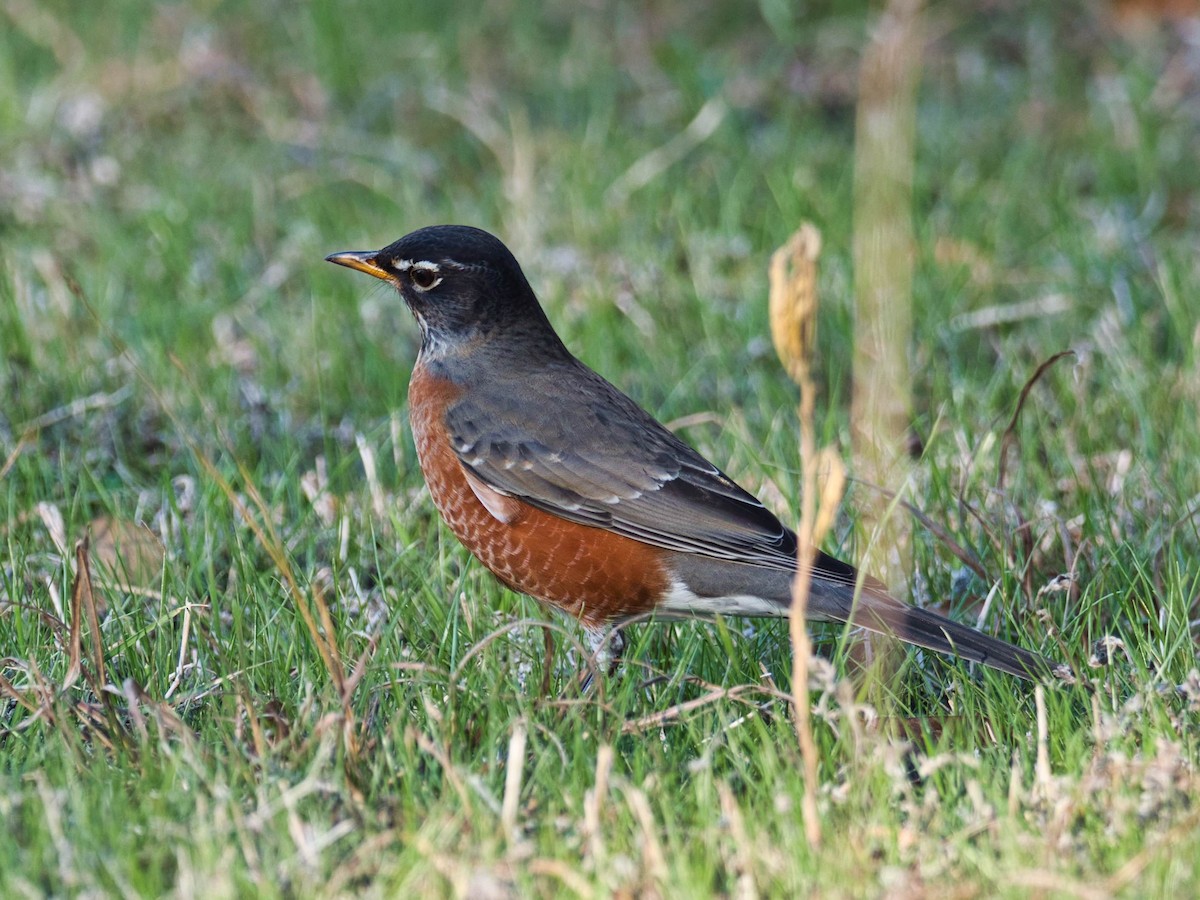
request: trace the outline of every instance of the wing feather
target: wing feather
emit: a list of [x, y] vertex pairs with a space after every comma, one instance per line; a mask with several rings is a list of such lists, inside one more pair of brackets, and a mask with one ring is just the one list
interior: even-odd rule
[[[573, 359], [572, 371], [556, 371], [556, 367], [525, 375], [517, 383], [492, 380], [484, 390], [474, 390], [449, 408], [445, 421], [460, 460], [475, 477], [495, 490], [570, 521], [602, 528], [666, 549], [789, 569], [795, 569], [796, 536], [756, 499], [597, 374]], [[584, 383], [567, 397], [562, 385], [578, 385]]]

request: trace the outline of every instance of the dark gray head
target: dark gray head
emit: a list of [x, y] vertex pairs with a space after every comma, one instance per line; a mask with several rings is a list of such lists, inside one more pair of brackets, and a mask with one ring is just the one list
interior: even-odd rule
[[499, 239], [487, 232], [470, 226], [444, 225], [421, 228], [378, 251], [353, 251], [330, 254], [327, 261], [362, 271], [392, 284], [399, 291], [421, 327], [424, 350], [432, 351], [483, 339], [528, 342], [532, 351], [536, 348], [557, 353], [562, 345], [540, 306], [515, 257]]

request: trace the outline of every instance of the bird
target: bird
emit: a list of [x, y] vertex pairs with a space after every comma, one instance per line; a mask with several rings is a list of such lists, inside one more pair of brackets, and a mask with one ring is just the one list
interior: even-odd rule
[[[798, 536], [756, 498], [616, 387], [573, 355], [557, 334], [514, 255], [497, 236], [469, 225], [439, 225], [421, 228], [376, 251], [337, 251], [325, 260], [378, 278], [396, 288], [419, 326], [420, 343], [408, 389], [409, 415], [418, 461], [434, 505], [456, 538], [503, 584], [581, 621], [598, 667], [614, 668], [624, 645], [620, 627], [635, 618], [788, 617], [797, 567]], [[954, 655], [1024, 679], [1041, 680], [1056, 671], [1056, 664], [1039, 655], [929, 610], [896, 600], [882, 583], [827, 553], [816, 551], [806, 614], [809, 620], [848, 623], [944, 654]]]

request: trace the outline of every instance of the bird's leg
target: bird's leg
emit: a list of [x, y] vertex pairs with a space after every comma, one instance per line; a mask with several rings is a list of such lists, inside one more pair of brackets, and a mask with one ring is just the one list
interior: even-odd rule
[[610, 675], [617, 668], [626, 645], [620, 626], [611, 624], [592, 628], [586, 628], [587, 642], [592, 655], [592, 665], [587, 666], [581, 675], [581, 692], [588, 693], [594, 686], [595, 675]]
[[587, 628], [589, 648], [592, 652], [598, 670], [606, 674], [612, 674], [619, 664], [626, 645], [625, 639], [619, 625], [606, 625], [595, 629]]

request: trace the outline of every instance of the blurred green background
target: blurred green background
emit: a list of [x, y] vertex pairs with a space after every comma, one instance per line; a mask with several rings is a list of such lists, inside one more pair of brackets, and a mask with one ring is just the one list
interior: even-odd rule
[[[0, 893], [270, 894], [551, 892], [642, 893], [832, 890], [859, 895], [911, 884], [971, 894], [1096, 883], [1119, 893], [1138, 875], [1165, 889], [1195, 875], [1195, 851], [1164, 857], [1159, 839], [1194, 850], [1195, 737], [1200, 346], [1200, 51], [1190, 4], [970, 3], [929, 6], [917, 110], [914, 197], [914, 431], [925, 444], [910, 499], [981, 560], [1000, 589], [992, 628], [1089, 671], [1105, 714], [1083, 693], [1051, 697], [1053, 784], [1012, 801], [1010, 769], [1033, 784], [1032, 699], [1001, 679], [942, 693], [961, 666], [913, 656], [894, 689], [903, 714], [954, 718], [917, 741], [922, 751], [952, 755], [919, 797], [898, 777], [886, 742], [859, 744], [843, 694], [820, 725], [829, 848], [804, 849], [793, 802], [801, 787], [784, 705], [733, 731], [748, 707], [724, 696], [667, 730], [626, 735], [627, 723], [704, 694], [692, 677], [734, 688], [790, 674], [785, 627], [742, 623], [640, 629], [633, 662], [663, 674], [651, 690], [630, 674], [604, 703], [565, 710], [540, 696], [541, 634], [485, 642], [498, 626], [540, 611], [496, 586], [435, 523], [402, 416], [418, 332], [394, 294], [321, 261], [330, 251], [378, 248], [419, 226], [450, 221], [489, 228], [512, 247], [569, 347], [787, 517], [796, 510], [795, 390], [776, 361], [768, 335], [766, 266], [771, 252], [806, 218], [821, 228], [820, 439], [846, 450], [853, 314], [852, 209], [857, 69], [880, 12], [870, 4], [215, 2], [81, 4], [0, 0], [0, 561], [0, 669], [14, 689], [0, 698], [0, 811], [13, 830], [0, 855]], [[97, 742], [85, 710], [118, 702], [79, 686], [56, 694], [70, 666], [61, 626], [74, 575], [70, 545], [91, 523], [105, 615], [100, 631], [113, 687], [129, 681], [182, 718], [189, 738], [164, 725]], [[326, 591], [349, 668], [363, 657], [366, 675], [350, 705], [363, 739], [358, 757], [336, 738], [343, 705], [273, 562], [234, 503], [257, 489], [301, 585]], [[992, 585], [963, 572], [938, 540], [918, 530], [913, 595], [971, 619]], [[509, 740], [519, 724], [531, 742], [515, 835], [497, 826]], [[603, 746], [619, 748], [601, 850], [585, 812]], [[1037, 366], [1064, 348], [1076, 352], [1037, 381], [1015, 426], [1006, 484], [998, 483], [1001, 438]], [[1118, 669], [1087, 670], [1094, 642], [1108, 634], [1124, 640]], [[855, 555], [853, 494], [830, 548]], [[145, 566], [113, 555], [114, 533], [145, 552]], [[1071, 569], [1073, 590], [1039, 595], [1041, 585]], [[551, 683], [564, 691], [574, 672], [561, 658]], [[127, 707], [108, 726], [125, 734]]]
[[[381, 246], [415, 227], [441, 221], [480, 224], [512, 243], [569, 339], [597, 344], [654, 407], [671, 403], [663, 384], [699, 390], [701, 405], [745, 400], [778, 381], [771, 355], [735, 346], [764, 331], [764, 259], [803, 217], [825, 232], [826, 371], [834, 401], [845, 391], [855, 65], [866, 36], [865, 10], [741, 6], [490, 4], [460, 9], [425, 6], [186, 4], [10, 8], [3, 38], [3, 241], [7, 280], [3, 342], [10, 431], [35, 412], [124, 376], [100, 371], [99, 326], [61, 287], [71, 277], [106, 325], [148, 359], [170, 352], [205, 372], [206, 388], [230, 390], [214, 322], [248, 340], [272, 411], [306, 421], [359, 413], [377, 416], [397, 407], [414, 331], [397, 306], [317, 262], [329, 250]], [[1137, 352], [1171, 364], [1191, 353], [1191, 320], [1182, 283], [1195, 242], [1194, 107], [1186, 65], [1155, 34], [1131, 47], [1094, 11], [1034, 5], [1004, 10], [933, 8], [918, 127], [916, 199], [918, 360], [918, 393], [927, 408], [948, 400], [958, 373], [1004, 367], [1018, 386], [1040, 354], [1084, 343], [1106, 312]], [[953, 317], [979, 307], [1040, 298], [1064, 293], [1067, 312], [1018, 324], [1023, 358], [1003, 351], [1012, 329], [957, 331]], [[638, 159], [678, 138], [705, 102], [721, 103], [716, 130], [642, 188], [612, 191]], [[620, 298], [625, 294], [657, 351], [647, 365], [631, 365], [649, 343], [632, 336]], [[395, 365], [395, 377], [366, 381], [365, 374]], [[1159, 64], [1138, 68], [1140, 49]]]

